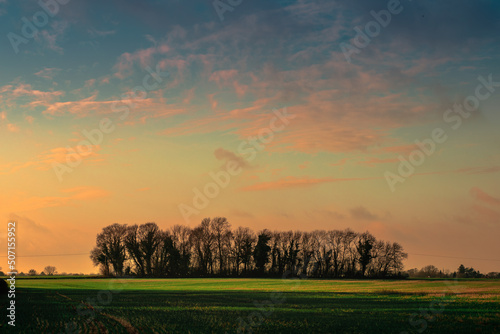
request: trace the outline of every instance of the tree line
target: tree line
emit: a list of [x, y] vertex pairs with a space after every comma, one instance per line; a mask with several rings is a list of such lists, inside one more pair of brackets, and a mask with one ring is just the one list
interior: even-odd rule
[[94, 265], [99, 267], [101, 274], [108, 276], [173, 277], [243, 276], [247, 277], [302, 276], [322, 278], [359, 277], [393, 277], [401, 274], [403, 267], [403, 260], [408, 257], [399, 243], [379, 241], [370, 232], [358, 233], [351, 230], [319, 230], [311, 232], [291, 231], [272, 231], [265, 229], [257, 233], [246, 227], [239, 227], [233, 231], [227, 219], [223, 217], [204, 218], [196, 228], [179, 225], [174, 226], [168, 230], [161, 230], [155, 222], [138, 225], [115, 224], [104, 227], [96, 239], [96, 246], [92, 249], [90, 257]]
[[420, 269], [414, 268], [406, 271], [409, 277], [416, 278], [494, 278], [500, 278], [500, 272], [490, 272], [486, 274], [483, 274], [479, 271], [471, 267], [465, 267], [462, 263], [453, 273], [448, 270], [439, 270], [436, 266], [432, 265], [428, 265]]

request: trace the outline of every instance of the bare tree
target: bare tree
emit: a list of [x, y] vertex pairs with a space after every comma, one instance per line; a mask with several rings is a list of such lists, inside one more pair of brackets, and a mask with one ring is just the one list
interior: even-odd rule
[[125, 269], [126, 275], [135, 274], [139, 276], [172, 277], [191, 275], [241, 275], [253, 270], [258, 274], [282, 275], [287, 272], [295, 276], [303, 274], [312, 277], [354, 277], [358, 275], [376, 277], [385, 277], [397, 275], [403, 270], [403, 261], [407, 256], [400, 244], [379, 241], [368, 232], [357, 233], [349, 229], [343, 230], [305, 232], [295, 231], [261, 231], [257, 237], [251, 229], [240, 227], [233, 231], [225, 217], [204, 218], [199, 225], [193, 229], [178, 224], [167, 231], [162, 230], [154, 223], [129, 226], [116, 224], [105, 227], [97, 237], [96, 246], [91, 252], [90, 256], [94, 264], [100, 267], [102, 275], [121, 275]]
[[242, 263], [244, 267], [243, 272], [246, 273], [248, 269], [251, 259], [256, 238], [253, 232], [249, 228], [239, 227], [234, 233], [234, 243], [233, 252], [235, 260], [235, 271], [236, 275], [239, 275], [239, 268]]
[[135, 264], [138, 275], [143, 276], [153, 276], [153, 271], [152, 266], [153, 256], [157, 250], [161, 240], [160, 230], [156, 223], [147, 223], [139, 226], [134, 225], [127, 228], [125, 239], [125, 245], [129, 255]]
[[194, 249], [194, 253], [196, 257], [198, 273], [202, 274], [213, 273], [213, 251], [214, 239], [210, 229], [210, 218], [204, 218], [199, 226], [193, 229], [190, 236], [190, 240], [192, 244]]
[[180, 254], [178, 273], [180, 275], [188, 275], [191, 259], [191, 251], [192, 245], [190, 239], [191, 229], [188, 227], [180, 225], [176, 225], [171, 228], [172, 233], [171, 234], [174, 245], [175, 248], [179, 250]]
[[231, 235], [230, 225], [225, 217], [216, 217], [211, 220], [210, 227], [211, 234], [213, 235], [214, 243], [217, 255], [217, 259], [219, 266], [219, 274], [223, 274], [225, 272], [225, 268], [229, 252], [229, 248]]

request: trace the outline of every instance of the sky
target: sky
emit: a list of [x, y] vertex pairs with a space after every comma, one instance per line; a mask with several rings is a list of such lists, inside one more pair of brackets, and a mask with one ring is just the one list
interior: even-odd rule
[[120, 0], [101, 1], [51, 0], [45, 2], [0, 0], [0, 219], [4, 224], [0, 231], [1, 267], [6, 271], [7, 222], [16, 221], [17, 270], [41, 269], [54, 264], [60, 272], [97, 273], [88, 256], [101, 229], [106, 225], [156, 222], [163, 230], [180, 223], [194, 228], [205, 217], [226, 216], [233, 227], [246, 226], [258, 231], [262, 229], [314, 231], [350, 228], [359, 232], [369, 231], [379, 239], [400, 242], [409, 254], [405, 269], [434, 264], [439, 268], [454, 270], [462, 263], [484, 272], [500, 271], [500, 154], [499, 150], [500, 100], [500, 3], [493, 1], [400, 1], [267, 0], [198, 1]]

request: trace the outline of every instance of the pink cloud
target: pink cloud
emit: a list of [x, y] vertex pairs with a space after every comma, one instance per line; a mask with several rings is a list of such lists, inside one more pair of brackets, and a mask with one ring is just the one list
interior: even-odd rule
[[153, 57], [158, 54], [165, 54], [169, 52], [170, 48], [165, 44], [161, 44], [161, 45], [144, 49], [131, 53], [126, 52], [119, 57], [117, 63], [114, 67], [115, 71], [115, 76], [122, 79], [132, 74], [132, 69], [135, 63], [139, 63], [142, 67], [151, 66]]
[[500, 199], [499, 199], [488, 194], [479, 188], [477, 187], [472, 187], [470, 191], [470, 195], [475, 199], [478, 201], [494, 206], [500, 206]]
[[240, 190], [245, 191], [256, 191], [278, 189], [297, 187], [313, 186], [313, 185], [329, 183], [338, 182], [349, 181], [372, 180], [377, 179], [381, 179], [381, 177], [352, 178], [320, 178], [300, 177], [296, 177], [291, 176], [275, 181], [265, 182], [254, 184], [250, 186], [245, 187]]
[[35, 99], [36, 101], [40, 100], [41, 101], [52, 101], [57, 98], [64, 96], [65, 93], [62, 91], [42, 91], [31, 88], [33, 87], [29, 84], [20, 84], [16, 87], [10, 85], [4, 86], [0, 88], [0, 93], [7, 93], [16, 98], [26, 96]]
[[238, 75], [238, 71], [233, 69], [231, 70], [223, 70], [217, 71], [213, 73], [212, 74], [209, 79], [209, 81], [213, 81], [216, 82], [219, 87], [224, 86], [222, 85], [227, 85], [233, 82], [234, 78]]
[[0, 194], [0, 200], [7, 205], [11, 211], [15, 212], [18, 211], [29, 211], [52, 207], [59, 207], [69, 205], [77, 205], [81, 202], [89, 201], [110, 196], [110, 192], [101, 188], [89, 186], [84, 186], [61, 190], [62, 195], [38, 196], [29, 196], [26, 194], [21, 192], [13, 193], [6, 197]]
[[368, 165], [371, 167], [372, 167], [377, 164], [394, 163], [400, 161], [396, 158], [382, 159], [376, 157], [372, 157], [367, 160], [359, 162], [357, 164]]
[[46, 79], [52, 80], [56, 74], [60, 72], [61, 70], [62, 69], [54, 68], [45, 68], [35, 73], [35, 75]]
[[40, 154], [32, 160], [20, 163], [11, 163], [1, 166], [3, 170], [0, 174], [11, 174], [23, 169], [31, 167], [43, 171], [52, 169], [52, 163], [58, 163], [65, 164], [68, 159], [74, 159], [70, 161], [75, 161], [75, 159], [80, 159], [85, 160], [91, 163], [97, 163], [102, 161], [101, 155], [99, 154], [100, 146], [91, 146], [86, 152], [84, 148], [80, 149], [76, 146], [74, 147], [60, 147], [51, 149]]

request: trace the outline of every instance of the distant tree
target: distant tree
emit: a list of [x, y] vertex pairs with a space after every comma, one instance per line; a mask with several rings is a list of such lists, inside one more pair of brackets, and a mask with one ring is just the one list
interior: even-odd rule
[[29, 276], [34, 276], [38, 275], [37, 271], [34, 269], [30, 269], [28, 273]]
[[457, 277], [462, 278], [480, 278], [484, 276], [483, 274], [471, 267], [466, 267], [462, 264], [461, 264], [458, 269], [458, 272]]
[[264, 274], [266, 265], [269, 261], [269, 254], [272, 248], [268, 244], [271, 238], [268, 230], [263, 230], [258, 236], [258, 240], [256, 245], [254, 249], [253, 255], [257, 272], [262, 275]]
[[413, 268], [406, 271], [406, 272], [409, 276], [410, 277], [417, 277], [418, 272], [419, 272], [418, 268]]
[[57, 274], [56, 267], [54, 266], [47, 266], [44, 268], [44, 272], [45, 274], [50, 276], [55, 274], [56, 272]]
[[440, 276], [440, 271], [438, 268], [433, 265], [429, 265], [422, 268], [421, 271], [424, 277], [436, 278]]
[[466, 270], [465, 266], [462, 264], [461, 264], [458, 269], [458, 271], [457, 269], [458, 275], [465, 276]]
[[485, 276], [488, 278], [500, 278], [500, 272], [490, 272]]

